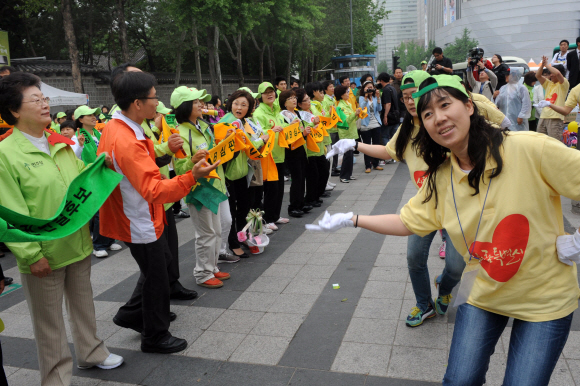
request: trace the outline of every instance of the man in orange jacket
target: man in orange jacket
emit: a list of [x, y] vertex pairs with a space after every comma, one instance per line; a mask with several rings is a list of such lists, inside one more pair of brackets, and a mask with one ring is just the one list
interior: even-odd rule
[[101, 221], [105, 226], [101, 233], [106, 236], [123, 241], [127, 244], [141, 271], [141, 276], [130, 300], [120, 308], [113, 320], [115, 324], [141, 333], [141, 348], [142, 352], [172, 353], [184, 350], [187, 346], [187, 341], [175, 337], [168, 331], [170, 320], [170, 294], [167, 267], [172, 258], [163, 230], [166, 223], [164, 203], [174, 202], [186, 196], [199, 178], [208, 175], [219, 163], [210, 166], [205, 160], [196, 163], [191, 172], [169, 180], [162, 177], [156, 164], [153, 142], [145, 136], [141, 123], [145, 119], [154, 119], [158, 102], [155, 87], [155, 78], [150, 74], [142, 72], [124, 72], [113, 79], [112, 89], [114, 98], [121, 111], [116, 112], [104, 128], [97, 153], [109, 152], [113, 159], [112, 169], [123, 175], [123, 179], [101, 208]]

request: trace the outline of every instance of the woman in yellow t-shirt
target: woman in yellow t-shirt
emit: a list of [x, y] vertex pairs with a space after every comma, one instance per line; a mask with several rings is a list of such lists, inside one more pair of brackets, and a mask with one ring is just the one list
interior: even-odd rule
[[531, 132], [512, 132], [495, 129], [477, 113], [477, 109], [457, 79], [445, 74], [425, 80], [414, 95], [421, 124], [418, 145], [427, 166], [429, 175], [422, 189], [402, 209], [400, 215], [358, 216], [351, 213], [328, 215], [317, 225], [307, 226], [312, 230], [333, 231], [346, 226], [359, 226], [382, 234], [406, 236], [413, 233], [423, 236], [437, 229], [446, 229], [454, 245], [468, 263], [459, 291], [467, 300], [458, 309], [446, 372], [442, 385], [482, 385], [495, 347], [510, 317], [514, 318], [503, 385], [546, 386], [568, 337], [574, 310], [578, 307], [579, 290], [576, 268], [572, 262], [558, 259], [556, 239], [564, 233], [560, 194], [580, 201], [580, 176], [568, 173], [560, 166], [580, 163], [580, 153], [547, 136]]

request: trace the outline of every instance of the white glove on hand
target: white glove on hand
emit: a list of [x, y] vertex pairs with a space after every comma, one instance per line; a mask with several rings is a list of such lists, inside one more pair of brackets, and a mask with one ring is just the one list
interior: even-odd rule
[[348, 151], [353, 150], [355, 149], [356, 141], [353, 139], [343, 139], [338, 141], [332, 146], [331, 150], [327, 153], [326, 158], [329, 159], [335, 155], [339, 155], [343, 154]]
[[551, 105], [551, 102], [550, 102], [546, 100], [541, 100], [543, 101], [540, 101], [536, 104], [533, 105], [534, 107], [539, 108], [543, 108], [547, 107]]
[[307, 230], [318, 232], [334, 232], [342, 228], [347, 227], [354, 227], [354, 224], [352, 220], [353, 214], [352, 212], [346, 213], [338, 213], [331, 215], [326, 211], [323, 219], [319, 221], [319, 225], [311, 224], [306, 224], [305, 226]]
[[572, 262], [580, 263], [580, 234], [578, 230], [577, 230], [574, 235], [565, 235], [557, 237], [557, 247], [558, 259], [563, 263], [572, 266]]

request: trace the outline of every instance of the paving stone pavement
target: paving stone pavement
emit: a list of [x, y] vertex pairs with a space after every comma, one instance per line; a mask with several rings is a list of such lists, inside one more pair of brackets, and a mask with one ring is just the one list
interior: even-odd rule
[[[138, 268], [126, 247], [105, 259], [93, 258], [92, 276], [98, 332], [111, 351], [125, 357], [125, 364], [114, 370], [73, 370], [73, 385], [91, 386], [174, 385], [366, 385], [419, 386], [440, 384], [445, 370], [456, 315], [453, 308], [445, 317], [437, 316], [414, 330], [406, 327], [404, 321], [415, 301], [406, 265], [406, 238], [377, 235], [360, 229], [346, 228], [330, 235], [305, 232], [304, 224], [316, 221], [327, 210], [332, 213], [350, 211], [361, 214], [395, 213], [416, 193], [405, 164], [386, 165], [385, 170], [363, 174], [362, 155], [355, 167], [356, 181], [338, 185], [322, 207], [301, 219], [292, 219], [271, 236], [271, 242], [264, 253], [231, 265], [219, 265], [233, 276], [221, 289], [213, 290], [198, 287], [193, 279], [194, 253], [192, 225], [189, 219], [178, 220], [182, 284], [199, 292], [199, 297], [192, 301], [172, 301], [172, 311], [178, 315], [170, 330], [173, 334], [188, 339], [186, 351], [171, 355], [144, 354], [140, 350], [140, 335], [112, 324], [112, 316], [129, 297], [138, 277]], [[5, 368], [10, 385], [39, 385], [39, 377], [33, 331], [23, 293], [21, 289], [0, 297], [0, 316], [7, 327], [1, 335]], [[566, 346], [549, 385], [580, 385], [580, 319], [576, 317]], [[508, 327], [497, 345], [487, 376], [488, 385], [501, 385], [506, 363], [510, 331]], [[431, 249], [428, 265], [432, 278], [443, 270], [444, 263], [437, 254], [441, 240], [437, 235]], [[566, 230], [580, 226], [580, 216], [571, 213], [569, 200], [563, 198]], [[6, 274], [21, 282], [14, 257], [9, 254], [0, 261]], [[66, 335], [72, 343], [68, 322]], [[341, 289], [331, 288], [337, 282]]]

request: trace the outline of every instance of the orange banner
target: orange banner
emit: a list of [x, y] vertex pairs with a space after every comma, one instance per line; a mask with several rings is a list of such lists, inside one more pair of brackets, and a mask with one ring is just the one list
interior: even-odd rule
[[360, 115], [359, 113], [359, 118], [362, 119], [366, 118], [367, 117], [368, 117], [367, 107], [366, 106], [363, 110], [362, 108]]
[[[170, 127], [167, 123], [165, 119], [165, 117], [163, 117], [162, 122], [162, 129], [161, 138], [160, 138], [162, 142], [167, 142], [171, 134], [175, 134], [175, 133], [179, 134], [178, 130]], [[174, 155], [174, 157], [180, 159], [187, 158], [187, 154], [185, 153], [183, 149], [179, 149]]]

